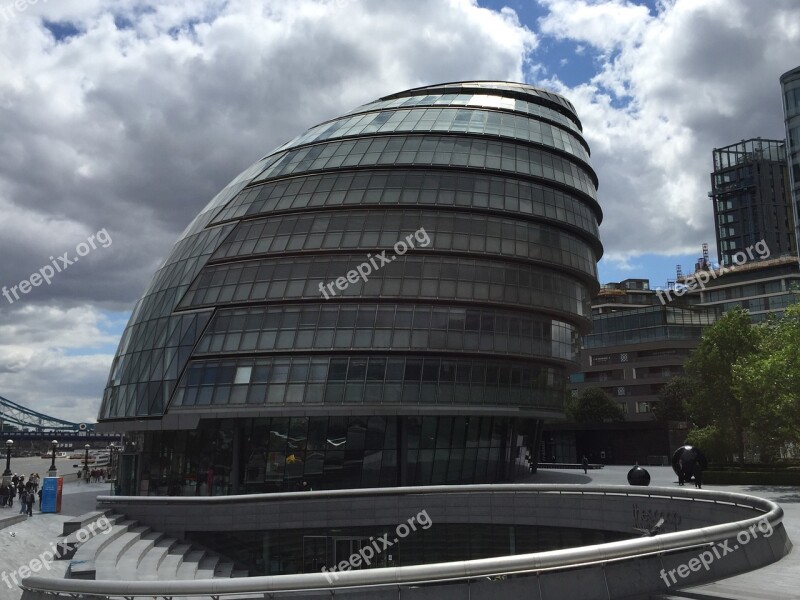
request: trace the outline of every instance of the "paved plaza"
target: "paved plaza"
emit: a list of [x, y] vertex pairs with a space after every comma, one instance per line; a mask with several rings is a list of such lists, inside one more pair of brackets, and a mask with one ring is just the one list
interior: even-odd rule
[[[61, 515], [35, 513], [32, 518], [0, 530], [0, 574], [16, 574], [20, 566], [28, 564], [46, 550], [61, 533], [63, 522], [69, 518], [93, 510], [96, 496], [108, 494], [110, 486], [106, 484], [79, 484], [76, 477], [71, 477], [65, 483]], [[800, 598], [800, 553], [795, 550], [781, 561], [762, 569], [719, 582], [672, 594], [669, 598], [688, 598], [696, 600], [790, 600]], [[724, 486], [706, 485], [705, 489], [746, 493], [770, 499], [779, 503], [785, 511], [784, 525], [790, 537], [796, 544], [800, 538], [800, 488], [773, 486]], [[585, 476], [581, 470], [542, 469], [528, 480], [529, 483], [545, 483], [599, 485], [625, 485], [628, 466], [609, 466], [599, 470], [591, 470]], [[651, 486], [677, 486], [677, 479], [670, 467], [646, 467], [652, 476]], [[0, 600], [19, 600], [19, 590], [0, 581]], [[62, 577], [67, 562], [56, 562], [51, 573]], [[14, 509], [0, 510], [0, 519], [11, 517], [18, 512]]]

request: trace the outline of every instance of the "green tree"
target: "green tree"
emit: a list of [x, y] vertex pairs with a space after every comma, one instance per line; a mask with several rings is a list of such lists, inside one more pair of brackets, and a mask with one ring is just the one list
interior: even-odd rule
[[600, 423], [608, 421], [624, 421], [624, 411], [619, 404], [599, 388], [587, 388], [576, 398], [572, 399], [567, 403], [566, 412], [569, 420], [580, 423]]
[[737, 307], [723, 314], [716, 323], [705, 331], [699, 345], [686, 362], [685, 369], [693, 391], [688, 405], [690, 419], [699, 427], [714, 425], [723, 437], [731, 440], [740, 463], [744, 463], [745, 432], [747, 428], [747, 422], [734, 379], [734, 364], [758, 351], [760, 334], [758, 328], [752, 327], [749, 315], [744, 309]]
[[652, 410], [658, 420], [663, 421], [671, 420], [680, 421], [687, 421], [689, 417], [688, 412], [688, 404], [692, 395], [692, 383], [686, 376], [675, 376], [663, 387], [659, 393], [659, 402], [653, 404]]
[[725, 437], [719, 429], [713, 425], [694, 429], [688, 434], [686, 441], [689, 445], [695, 446], [703, 451], [709, 461], [723, 463], [734, 450], [730, 439]]
[[743, 415], [749, 423], [753, 441], [758, 448], [763, 461], [770, 462], [779, 456], [781, 449], [788, 443], [800, 443], [800, 305], [794, 305], [787, 308], [782, 318], [769, 321], [759, 327], [759, 346], [757, 352], [740, 358], [733, 368], [734, 387], [743, 409]]

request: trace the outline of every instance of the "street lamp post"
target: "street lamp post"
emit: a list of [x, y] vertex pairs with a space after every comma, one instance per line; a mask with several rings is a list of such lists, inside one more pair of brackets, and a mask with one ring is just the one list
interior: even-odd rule
[[116, 443], [115, 445], [112, 441], [109, 445], [110, 458], [109, 465], [107, 481], [111, 484], [111, 494], [114, 495], [114, 491], [116, 475], [115, 453], [117, 450]]
[[48, 472], [48, 477], [58, 477], [58, 473], [57, 468], [55, 463], [56, 455], [56, 451], [58, 444], [58, 440], [54, 440], [51, 442], [52, 452], [52, 459], [50, 468]]
[[14, 444], [13, 440], [10, 439], [6, 441], [7, 453], [6, 467], [2, 477], [3, 477], [3, 483], [7, 485], [9, 484], [13, 475], [11, 471], [10, 466], [11, 451]]
[[110, 460], [109, 479], [116, 479], [118, 466], [117, 464], [118, 458], [118, 453], [120, 449], [115, 443], [110, 443]]
[[88, 483], [88, 477], [89, 469], [88, 465], [90, 444], [85, 444], [85, 455], [83, 473], [84, 471], [84, 481]]

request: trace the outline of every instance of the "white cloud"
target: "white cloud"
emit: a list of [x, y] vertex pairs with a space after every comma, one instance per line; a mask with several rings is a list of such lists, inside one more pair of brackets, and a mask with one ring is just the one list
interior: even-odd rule
[[107, 333], [109, 323], [107, 317], [89, 305], [66, 309], [53, 306], [29, 304], [0, 314], [0, 388], [3, 396], [37, 411], [54, 416], [79, 421], [94, 421], [97, 409], [113, 356], [102, 348], [117, 344], [117, 336]]
[[705, 240], [714, 246], [713, 210], [708, 196], [712, 149], [752, 137], [784, 138], [784, 131], [778, 75], [797, 65], [800, 54], [800, 34], [796, 0], [759, 3], [746, 0], [678, 0], [661, 2], [656, 13], [622, 0], [539, 0], [550, 11], [540, 22], [541, 32], [589, 46], [598, 59], [600, 70], [589, 82], [570, 88], [555, 78], [545, 81], [573, 100], [582, 119], [600, 181], [600, 200], [606, 216], [600, 233], [609, 254], [622, 257], [647, 253], [682, 254], [693, 251]]

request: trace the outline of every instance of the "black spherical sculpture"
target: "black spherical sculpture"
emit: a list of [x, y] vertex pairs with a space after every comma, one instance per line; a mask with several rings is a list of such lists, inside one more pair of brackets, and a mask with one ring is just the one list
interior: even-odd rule
[[685, 445], [678, 448], [673, 455], [672, 460], [672, 467], [679, 479], [681, 486], [686, 481], [691, 481], [698, 470], [703, 471], [708, 467], [708, 462], [703, 452], [699, 448], [689, 445]]
[[628, 472], [627, 479], [629, 485], [636, 486], [648, 486], [651, 479], [649, 472], [645, 469], [637, 465]]

